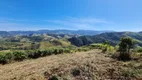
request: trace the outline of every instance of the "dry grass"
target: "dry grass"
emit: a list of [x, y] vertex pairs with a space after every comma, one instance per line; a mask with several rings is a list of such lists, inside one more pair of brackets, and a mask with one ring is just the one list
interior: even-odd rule
[[[122, 65], [123, 67], [122, 63], [105, 56], [104, 54], [101, 54], [99, 50], [90, 50], [92, 51], [84, 52], [80, 52], [69, 54], [52, 55], [50, 56], [37, 59], [22, 61], [24, 62], [18, 62], [5, 65], [0, 65], [0, 80], [47, 80], [53, 76], [56, 76], [62, 80], [136, 80], [133, 78], [127, 78], [121, 75]], [[79, 71], [78, 75], [73, 75], [73, 70], [77, 70], [77, 72]]]

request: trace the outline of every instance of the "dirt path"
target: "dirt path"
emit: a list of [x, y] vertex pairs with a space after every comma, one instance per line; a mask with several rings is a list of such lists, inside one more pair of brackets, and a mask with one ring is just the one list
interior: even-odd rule
[[[104, 54], [101, 54], [100, 51], [96, 50], [90, 50], [92, 51], [85, 52], [81, 52], [69, 54], [54, 55], [37, 59], [33, 60], [27, 60], [22, 62], [18, 62], [10, 64], [4, 65], [0, 65], [0, 80], [46, 80], [52, 76], [55, 75], [59, 76], [65, 79], [74, 80], [112, 80], [126, 80], [120, 76], [121, 65], [120, 62], [118, 62], [110, 58], [104, 56]], [[72, 74], [73, 69], [78, 70], [79, 70], [79, 75], [76, 76]]]

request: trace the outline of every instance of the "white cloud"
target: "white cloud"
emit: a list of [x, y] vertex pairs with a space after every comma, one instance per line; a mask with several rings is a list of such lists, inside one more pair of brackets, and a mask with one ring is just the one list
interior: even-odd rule
[[77, 29], [91, 29], [91, 28], [95, 29], [97, 25], [104, 24], [109, 24], [111, 23], [104, 20], [93, 18], [80, 18], [68, 17], [67, 19], [59, 20], [44, 20], [47, 21], [49, 23], [51, 23], [55, 25], [60, 25], [69, 27], [73, 27]]
[[69, 29], [73, 30], [80, 29], [95, 29], [93, 30], [99, 29], [100, 26], [97, 25], [108, 24], [110, 24], [110, 22], [100, 19], [92, 18], [80, 18], [68, 17], [68, 18], [57, 20], [37, 20], [39, 21], [33, 20], [26, 20], [16, 19], [4, 18], [0, 18], [0, 30], [8, 30], [6, 31], [13, 30], [32, 30], [47, 29]]

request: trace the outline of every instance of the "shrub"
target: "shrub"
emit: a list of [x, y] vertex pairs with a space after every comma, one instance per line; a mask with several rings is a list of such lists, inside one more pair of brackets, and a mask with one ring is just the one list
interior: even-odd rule
[[52, 55], [53, 53], [53, 49], [48, 49], [46, 54], [48, 55]]
[[56, 54], [61, 54], [65, 51], [61, 48], [53, 48], [53, 54], [58, 55]]
[[45, 50], [41, 51], [41, 56], [43, 57], [49, 55], [51, 55], [51, 52], [48, 50]]
[[112, 46], [108, 46], [107, 49], [107, 53], [111, 53], [111, 54], [115, 52], [115, 48]]
[[12, 53], [8, 52], [4, 53], [0, 53], [0, 62], [1, 64], [5, 64], [13, 61], [21, 61], [28, 58], [32, 58], [33, 59], [46, 56], [50, 55], [55, 54], [55, 55], [65, 53], [71, 53], [73, 51], [80, 51], [78, 52], [82, 51], [86, 51], [90, 50], [90, 48], [84, 47], [79, 48], [73, 47], [64, 48], [60, 47], [55, 47], [57, 48], [49, 48], [45, 50], [29, 50], [24, 52], [20, 51], [10, 52]]
[[13, 58], [14, 58], [12, 53], [0, 53], [0, 62], [1, 64], [5, 64], [11, 62], [12, 62]]
[[29, 57], [28, 56], [25, 52], [13, 52], [14, 58], [14, 60], [19, 61], [21, 61]]
[[36, 50], [32, 51], [28, 51], [28, 57], [30, 58], [34, 58], [32, 59], [38, 58], [42, 56], [42, 54], [40, 50]]
[[57, 54], [61, 54], [65, 51], [64, 50], [63, 48], [58, 48], [60, 49], [56, 48], [58, 49], [54, 49], [57, 50]]
[[48, 56], [53, 54], [53, 49], [49, 49], [41, 51], [42, 55], [41, 53], [41, 56]]
[[100, 48], [100, 44], [92, 44], [88, 47], [90, 47], [90, 49], [99, 49]]
[[8, 62], [4, 54], [1, 53], [0, 56], [0, 62], [1, 64], [5, 64], [8, 63]]
[[140, 48], [136, 51], [140, 53], [142, 52], [142, 48]]
[[66, 49], [65, 48], [63, 52], [66, 53], [71, 53], [71, 50], [67, 48]]

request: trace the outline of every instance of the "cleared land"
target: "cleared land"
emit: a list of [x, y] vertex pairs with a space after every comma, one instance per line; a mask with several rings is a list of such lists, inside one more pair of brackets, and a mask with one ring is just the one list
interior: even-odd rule
[[55, 76], [56, 76], [62, 80], [135, 80], [135, 78], [126, 77], [123, 75], [122, 74], [123, 63], [115, 60], [106, 56], [105, 54], [101, 53], [101, 51], [99, 50], [91, 50], [91, 51], [66, 54], [52, 55], [47, 57], [43, 57], [38, 59], [26, 60], [21, 62], [17, 62], [9, 64], [4, 65], [0, 65], [0, 80], [47, 80], [52, 77]]

